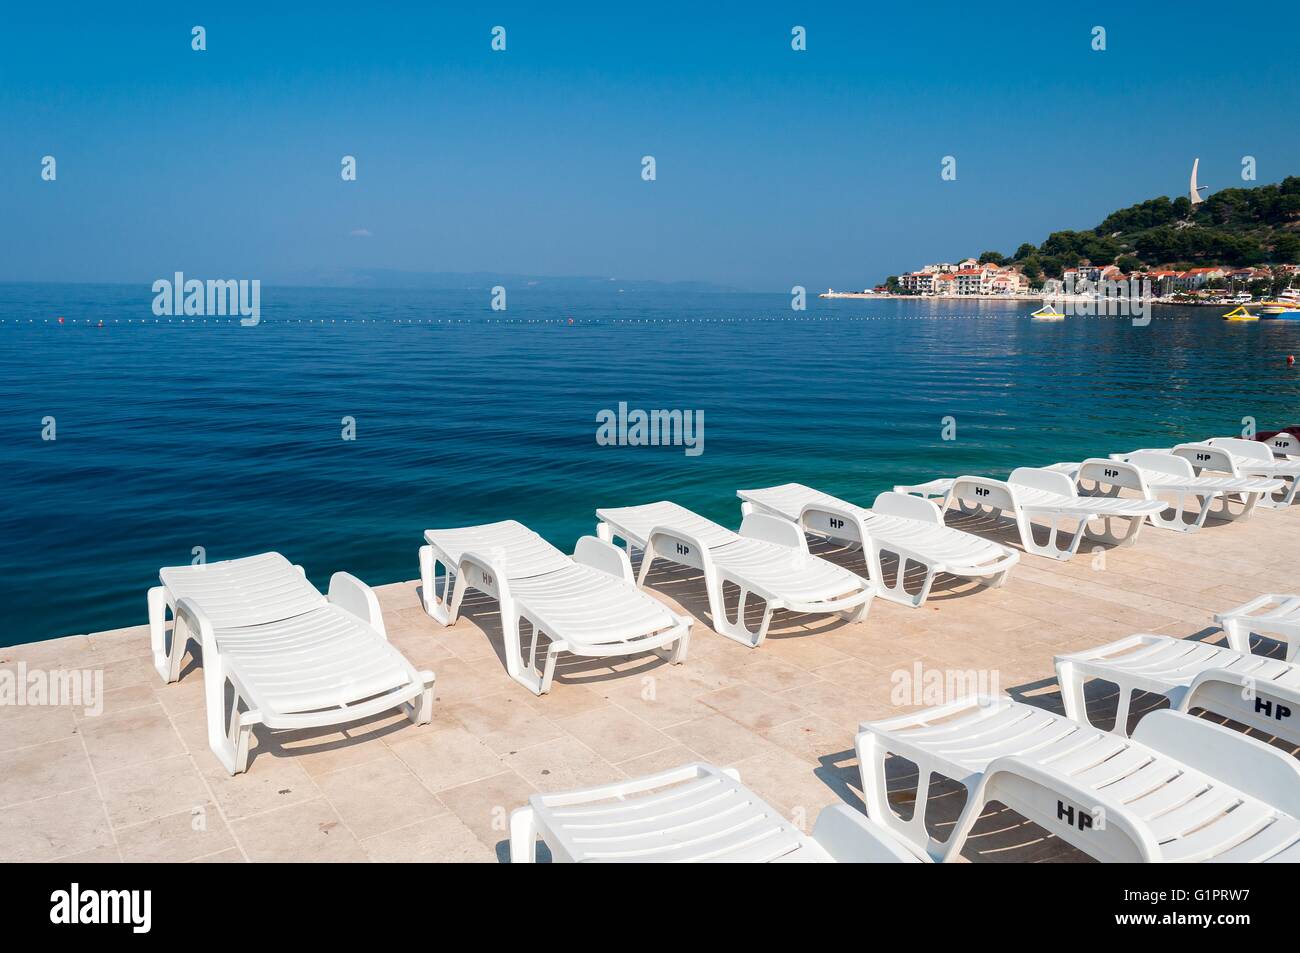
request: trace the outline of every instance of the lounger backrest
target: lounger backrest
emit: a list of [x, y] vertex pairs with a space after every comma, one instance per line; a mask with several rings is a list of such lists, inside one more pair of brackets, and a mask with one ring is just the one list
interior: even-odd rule
[[1287, 455], [1300, 454], [1300, 441], [1292, 434], [1284, 431], [1275, 434], [1267, 440], [1266, 444], [1275, 451]]
[[1194, 468], [1236, 474], [1236, 467], [1228, 451], [1205, 443], [1185, 443], [1174, 447], [1171, 452], [1175, 455], [1188, 460]]
[[1223, 449], [1235, 455], [1266, 464], [1273, 462], [1273, 455], [1269, 447], [1260, 442], [1236, 438], [1213, 438], [1207, 441], [1209, 445]]
[[1234, 788], [1296, 818], [1300, 818], [1300, 762], [1289, 754], [1262, 741], [1204, 719], [1167, 709], [1151, 712], [1144, 716], [1133, 732], [1133, 740], [1154, 749], [1212, 777], [1223, 779]]
[[1020, 467], [1012, 471], [1008, 479], [1009, 484], [1025, 487], [1072, 497], [1076, 495], [1075, 485], [1066, 474], [1048, 469], [1032, 467]]
[[1127, 462], [1142, 469], [1156, 472], [1184, 479], [1194, 479], [1194, 472], [1191, 463], [1183, 457], [1171, 454], [1152, 451], [1140, 451], [1129, 456]]
[[292, 618], [325, 605], [327, 600], [305, 577], [299, 569], [278, 553], [266, 553], [256, 556], [192, 566], [167, 567], [160, 571], [160, 579], [175, 601], [186, 597], [197, 603], [216, 628], [231, 628], [263, 624]]
[[898, 517], [917, 520], [923, 522], [943, 525], [944, 521], [942, 513], [937, 505], [931, 501], [920, 497], [894, 492], [881, 492], [875, 499], [872, 505], [872, 512], [877, 515]]
[[1082, 789], [1057, 773], [1045, 770], [1017, 756], [996, 758], [987, 768], [982, 789], [983, 802], [996, 801], [1021, 814], [1093, 858], [1103, 862], [1151, 862], [1159, 859], [1159, 847], [1149, 832], [1132, 818], [1122, 805], [1092, 791]]

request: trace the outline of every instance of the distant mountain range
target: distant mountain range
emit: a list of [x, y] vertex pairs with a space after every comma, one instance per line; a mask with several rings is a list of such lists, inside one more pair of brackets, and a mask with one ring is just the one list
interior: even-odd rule
[[1189, 267], [1200, 265], [1249, 266], [1275, 264], [1300, 264], [1300, 177], [1290, 176], [1277, 184], [1220, 190], [1194, 206], [1187, 197], [1158, 197], [1109, 214], [1094, 230], [1052, 232], [1041, 245], [1022, 244], [1010, 260], [988, 251], [980, 260], [989, 260], [989, 255], [1021, 266], [1027, 277], [1059, 277], [1064, 270], [1086, 260], [1094, 265], [1116, 264], [1125, 272], [1162, 265]]
[[546, 276], [475, 272], [414, 272], [389, 269], [320, 269], [286, 274], [275, 279], [274, 284], [325, 287], [395, 289], [484, 290], [501, 285], [512, 291], [526, 288], [569, 292], [602, 290], [611, 292], [666, 291], [691, 292], [731, 292], [739, 289], [707, 282], [691, 281], [663, 282], [659, 281], [588, 276]]

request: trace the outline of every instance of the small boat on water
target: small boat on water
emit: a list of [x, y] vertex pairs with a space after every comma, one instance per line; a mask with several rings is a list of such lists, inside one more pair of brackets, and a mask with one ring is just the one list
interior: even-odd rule
[[1056, 310], [1054, 306], [1049, 304], [1044, 304], [1041, 308], [1031, 313], [1031, 318], [1035, 320], [1063, 320], [1066, 316], [1062, 313]]
[[1229, 321], [1241, 322], [1258, 321], [1260, 316], [1250, 313], [1244, 306], [1240, 306], [1222, 315], [1223, 319]]
[[1262, 302], [1259, 307], [1259, 314], [1261, 318], [1265, 317], [1270, 318], [1300, 319], [1300, 292], [1292, 289], [1283, 290], [1276, 300]]

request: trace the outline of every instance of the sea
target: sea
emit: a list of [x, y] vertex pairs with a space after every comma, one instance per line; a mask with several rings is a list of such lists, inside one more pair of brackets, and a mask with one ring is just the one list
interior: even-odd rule
[[[161, 567], [278, 551], [302, 565], [321, 589], [338, 569], [377, 585], [416, 578], [423, 530], [516, 519], [566, 551], [594, 529], [596, 508], [671, 499], [732, 528], [740, 524], [737, 490], [798, 481], [863, 505], [891, 486], [964, 473], [1004, 475], [1011, 469], [1300, 422], [1300, 368], [1286, 361], [1300, 350], [1300, 322], [1222, 322], [1221, 309], [1157, 307], [1145, 327], [1121, 317], [1072, 317], [1057, 323], [1029, 319], [1038, 302], [809, 299], [796, 311], [790, 295], [608, 288], [510, 288], [505, 310], [493, 311], [490, 290], [263, 287], [259, 324], [247, 327], [236, 317], [156, 317], [148, 285], [0, 284], [0, 646], [145, 623], [147, 594]], [[648, 444], [600, 425], [621, 414], [676, 410], [703, 424], [696, 446]]]

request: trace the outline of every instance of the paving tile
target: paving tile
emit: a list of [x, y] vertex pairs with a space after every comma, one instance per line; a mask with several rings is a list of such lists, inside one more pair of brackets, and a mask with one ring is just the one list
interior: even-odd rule
[[317, 778], [317, 785], [352, 832], [362, 839], [444, 813], [446, 808], [411, 772], [394, 754], [388, 752], [384, 760], [371, 762], [335, 771]]
[[545, 792], [561, 791], [610, 783], [625, 778], [621, 771], [574, 737], [565, 736], [526, 748], [506, 756], [505, 761], [508, 766], [534, 785], [537, 790]]
[[715, 714], [665, 729], [667, 735], [699, 754], [702, 760], [724, 767], [764, 751], [770, 743], [724, 715]]
[[355, 862], [369, 859], [359, 842], [325, 798], [318, 798], [232, 822], [233, 832], [244, 852], [252, 862]]
[[606, 708], [559, 720], [559, 725], [600, 756], [611, 763], [650, 753], [671, 744], [671, 739], [635, 716], [619, 708]]
[[98, 794], [91, 788], [52, 796], [0, 809], [0, 862], [38, 862], [85, 852], [114, 845], [113, 837]]
[[508, 770], [492, 776], [440, 792], [439, 797], [483, 845], [491, 849], [500, 856], [503, 842], [508, 841], [508, 819], [510, 812], [523, 805], [536, 789], [514, 771]]
[[485, 844], [453, 814], [446, 814], [362, 840], [362, 846], [371, 860], [381, 863], [429, 862], [436, 863], [498, 863], [498, 858], [494, 850]]
[[479, 739], [462, 728], [452, 728], [391, 743], [392, 750], [429, 790], [438, 792], [499, 773], [505, 768], [502, 758]]
[[0, 807], [47, 797], [52, 795], [94, 786], [94, 776], [81, 739], [75, 737], [0, 753]]
[[523, 687], [519, 686], [518, 691], [506, 691], [448, 705], [448, 712], [469, 731], [497, 753], [504, 755], [510, 752], [559, 737], [562, 732], [558, 725], [550, 718], [542, 714], [538, 705]]
[[198, 859], [222, 851], [234, 848], [235, 842], [226, 824], [211, 802], [205, 802], [187, 809], [114, 830], [123, 862], [154, 862], [179, 863]]
[[188, 755], [180, 755], [130, 767], [100, 773], [98, 779], [99, 787], [111, 823], [117, 828], [138, 824], [158, 818], [190, 811], [209, 802], [210, 796], [203, 778]]
[[738, 722], [752, 731], [760, 733], [773, 726], [794, 720], [805, 714], [805, 710], [789, 700], [789, 693], [781, 697], [774, 696], [748, 685], [738, 685], [701, 696], [699, 700], [705, 705]]
[[81, 724], [81, 732], [92, 762], [97, 771], [105, 771], [147, 761], [184, 753], [185, 747], [160, 704], [83, 720]]

